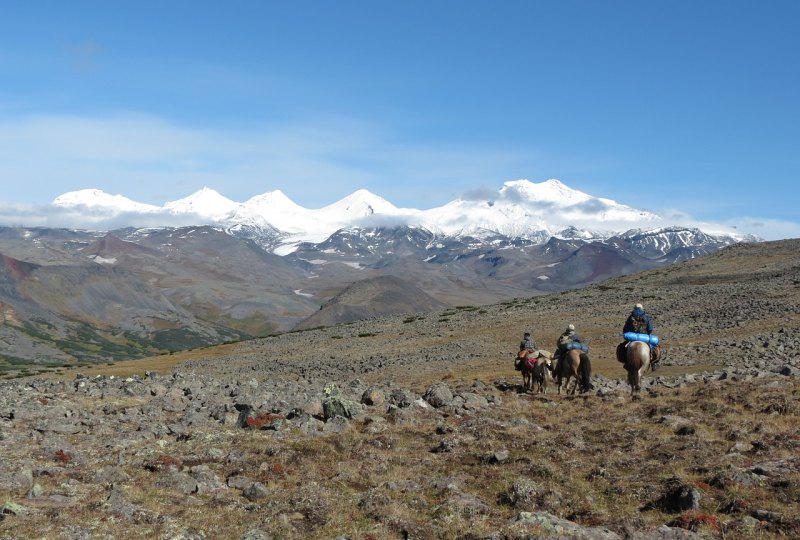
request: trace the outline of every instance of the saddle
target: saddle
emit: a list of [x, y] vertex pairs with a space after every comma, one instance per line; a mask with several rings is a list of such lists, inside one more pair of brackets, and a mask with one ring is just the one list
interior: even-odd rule
[[529, 370], [533, 370], [537, 365], [539, 361], [539, 357], [538, 354], [530, 354], [525, 361], [525, 365]]
[[515, 370], [520, 371], [524, 367], [529, 369], [533, 369], [538, 362], [539, 354], [537, 351], [530, 351], [523, 349], [525, 350], [520, 351], [515, 359], [514, 364]]
[[[616, 358], [619, 362], [624, 364], [626, 361], [626, 349], [627, 345], [632, 342], [625, 341], [619, 344], [616, 349]], [[650, 345], [650, 357], [651, 365], [654, 365], [658, 363], [661, 357], [661, 345]]]

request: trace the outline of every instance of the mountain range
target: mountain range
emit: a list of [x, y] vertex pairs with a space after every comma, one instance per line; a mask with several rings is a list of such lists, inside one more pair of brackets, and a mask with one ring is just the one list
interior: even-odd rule
[[739, 242], [759, 239], [718, 228], [707, 230], [665, 223], [661, 216], [571, 189], [556, 179], [537, 183], [516, 179], [494, 192], [464, 197], [430, 210], [401, 209], [364, 189], [320, 209], [304, 209], [276, 190], [237, 204], [207, 187], [184, 199], [157, 206], [91, 189], [59, 195], [52, 204], [63, 215], [82, 220], [83, 228], [0, 227], [0, 308], [4, 314], [0, 334], [0, 360], [7, 366], [29, 363], [104, 361], [148, 355], [303, 328], [354, 321], [362, 318], [435, 309], [442, 305], [474, 305], [577, 288], [609, 278], [698, 257]]

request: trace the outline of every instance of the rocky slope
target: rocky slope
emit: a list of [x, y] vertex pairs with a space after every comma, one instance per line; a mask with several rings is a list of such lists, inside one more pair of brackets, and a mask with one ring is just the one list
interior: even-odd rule
[[370, 308], [346, 309], [330, 300], [356, 282], [383, 277], [403, 278], [440, 302], [454, 306], [491, 303], [520, 296], [530, 296], [581, 287], [615, 276], [636, 272], [711, 253], [735, 241], [732, 237], [719, 237], [676, 227], [643, 231], [634, 230], [601, 241], [585, 238], [580, 230], [563, 230], [563, 237], [511, 237], [485, 230], [478, 235], [443, 236], [424, 229], [405, 226], [341, 229], [319, 243], [304, 242], [283, 257], [263, 250], [246, 232], [203, 226], [177, 228], [123, 229], [108, 233], [37, 228], [0, 228], [0, 250], [5, 262], [0, 269], [0, 302], [15, 313], [17, 323], [0, 328], [0, 371], [11, 370], [20, 365], [48, 366], [138, 357], [285, 331], [316, 314], [324, 303], [338, 308], [321, 310], [328, 315], [320, 325], [351, 321], [359, 314], [364, 317], [417, 309], [414, 303], [394, 295], [394, 306], [378, 312]]
[[[800, 240], [734, 246], [707, 257], [558, 294], [363, 321], [169, 356], [173, 370], [143, 374], [165, 358], [99, 367], [84, 373], [0, 382], [0, 494], [3, 538], [455, 538], [459, 539], [576, 538], [779, 538], [800, 536], [800, 438], [800, 249]], [[544, 348], [571, 322], [590, 345], [596, 390], [578, 397], [524, 394], [511, 358], [522, 332], [528, 329]], [[614, 352], [625, 316], [640, 301], [653, 316], [667, 352], [662, 368], [647, 376], [644, 396], [632, 401]], [[137, 376], [109, 376], [138, 368]]]
[[435, 299], [417, 287], [395, 276], [380, 276], [380, 277], [361, 280], [346, 288], [320, 307], [320, 310], [297, 325], [296, 329], [303, 329], [347, 323], [379, 317], [431, 311], [445, 308], [446, 304]]

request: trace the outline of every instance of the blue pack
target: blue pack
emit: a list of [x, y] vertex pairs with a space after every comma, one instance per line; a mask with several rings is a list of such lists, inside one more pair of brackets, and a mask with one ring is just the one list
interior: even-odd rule
[[657, 346], [660, 340], [658, 336], [654, 335], [645, 334], [632, 332], [625, 332], [623, 335], [624, 339], [628, 341], [639, 341], [647, 343], [651, 345]]
[[573, 341], [573, 342], [568, 343], [565, 347], [567, 350], [578, 349], [582, 351], [583, 352], [588, 352], [589, 349], [588, 345], [586, 345], [582, 343]]

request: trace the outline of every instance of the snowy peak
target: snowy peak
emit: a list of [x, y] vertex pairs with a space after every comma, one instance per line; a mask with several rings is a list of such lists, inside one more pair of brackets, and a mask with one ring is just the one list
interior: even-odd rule
[[208, 187], [204, 187], [188, 197], [175, 201], [164, 204], [164, 209], [169, 212], [175, 214], [194, 214], [199, 216], [220, 219], [232, 212], [239, 204], [223, 196], [216, 191]]
[[561, 235], [566, 238], [604, 239], [632, 229], [650, 230], [667, 225], [658, 215], [573, 189], [556, 179], [535, 182], [520, 179], [506, 182], [497, 190], [469, 193], [442, 206], [424, 210], [400, 208], [365, 189], [360, 189], [330, 205], [315, 209], [299, 206], [278, 189], [252, 197], [243, 203], [234, 202], [207, 186], [186, 198], [167, 203], [161, 207], [138, 203], [120, 195], [112, 196], [94, 188], [67, 193], [55, 199], [54, 206], [71, 209], [86, 222], [113, 223], [115, 227], [130, 226], [137, 218], [147, 226], [190, 225], [214, 225], [254, 240], [275, 253], [289, 253], [303, 242], [320, 243], [341, 229], [364, 227], [373, 228], [405, 226], [423, 228], [437, 235], [488, 238], [498, 235], [535, 241]]
[[551, 203], [561, 206], [568, 206], [580, 203], [593, 198], [582, 192], [570, 188], [558, 180], [550, 179], [536, 184], [525, 179], [518, 180], [505, 182], [499, 193], [502, 198], [525, 203]]
[[52, 205], [63, 208], [72, 209], [78, 209], [82, 207], [115, 213], [136, 212], [148, 213], [158, 211], [160, 207], [136, 202], [128, 198], [121, 195], [110, 195], [99, 189], [85, 189], [66, 193], [55, 198]]
[[278, 211], [288, 211], [300, 209], [304, 209], [295, 203], [280, 190], [275, 190], [252, 197], [240, 206], [247, 208], [257, 208], [269, 211], [271, 210]]
[[365, 189], [360, 189], [338, 201], [321, 209], [322, 212], [337, 221], [341, 221], [355, 218], [359, 218], [379, 214], [395, 215], [398, 211], [396, 207], [381, 197], [374, 194]]

